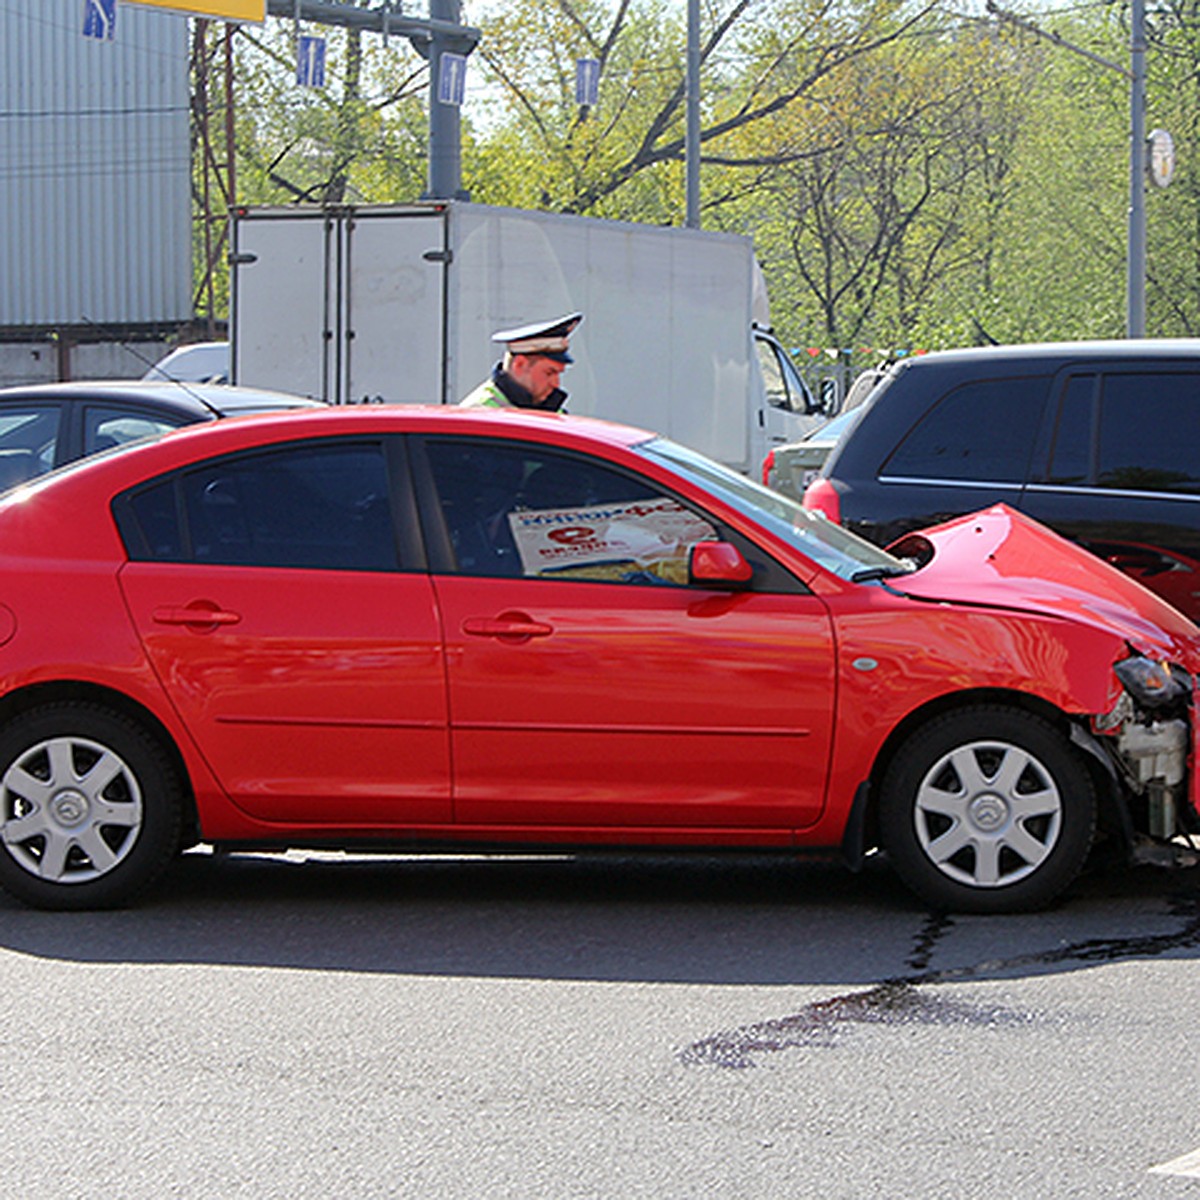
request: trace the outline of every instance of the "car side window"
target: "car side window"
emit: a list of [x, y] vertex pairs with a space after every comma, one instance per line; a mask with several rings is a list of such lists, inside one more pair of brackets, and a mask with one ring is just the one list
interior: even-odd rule
[[316, 444], [299, 443], [265, 452], [220, 459], [173, 475], [156, 484], [136, 490], [117, 501], [115, 514], [130, 557], [142, 561], [187, 561], [217, 565], [377, 571], [397, 569], [398, 561], [389, 500], [387, 463], [382, 445], [337, 442]]
[[1080, 484], [1090, 481], [1093, 415], [1096, 375], [1088, 374], [1071, 376], [1063, 388], [1054, 428], [1047, 482], [1062, 485]]
[[1191, 438], [1184, 433], [1194, 428], [1200, 415], [1200, 374], [1180, 373], [1129, 373], [1110, 373], [1104, 376], [1099, 419], [1096, 483], [1103, 488], [1159, 492], [1200, 493], [1200, 467]]
[[6, 490], [47, 471], [55, 466], [59, 435], [61, 408], [58, 404], [26, 404], [8, 403], [0, 411], [0, 491]]
[[187, 423], [185, 419], [176, 420], [146, 413], [142, 410], [103, 406], [87, 406], [84, 415], [84, 454], [90, 454], [145, 437], [157, 435]]
[[688, 551], [695, 542], [719, 537], [712, 523], [647, 482], [597, 462], [530, 444], [431, 440], [425, 447], [438, 504], [458, 572], [469, 575], [564, 579], [643, 584], [686, 584]]
[[951, 391], [932, 407], [896, 448], [881, 470], [882, 475], [978, 482], [1023, 483], [1048, 391], [1048, 378], [1028, 377], [970, 382]]
[[810, 411], [809, 398], [797, 385], [798, 378], [781, 359], [779, 350], [772, 343], [756, 338], [755, 343], [767, 401], [771, 406], [791, 412], [804, 413]]

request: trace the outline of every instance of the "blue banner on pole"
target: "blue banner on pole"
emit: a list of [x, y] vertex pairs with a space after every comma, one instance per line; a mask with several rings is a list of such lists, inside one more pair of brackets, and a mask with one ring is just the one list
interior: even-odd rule
[[300, 35], [297, 44], [297, 58], [296, 81], [299, 86], [321, 88], [325, 87], [325, 38], [308, 35]]
[[116, 0], [84, 0], [85, 6], [82, 36], [97, 40], [113, 40], [115, 36], [116, 8]]
[[441, 104], [461, 106], [465, 95], [465, 81], [467, 66], [467, 59], [466, 55], [444, 52], [439, 57], [438, 84], [438, 99]]
[[594, 106], [598, 99], [598, 87], [600, 72], [600, 64], [598, 60], [593, 58], [581, 58], [576, 60], [576, 72], [575, 95], [576, 103], [581, 106]]

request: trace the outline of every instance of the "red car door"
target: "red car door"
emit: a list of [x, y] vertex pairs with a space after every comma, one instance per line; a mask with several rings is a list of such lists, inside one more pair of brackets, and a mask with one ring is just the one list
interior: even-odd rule
[[[451, 814], [447, 705], [440, 629], [428, 574], [400, 572], [389, 512], [387, 469], [377, 446], [294, 443], [285, 450], [219, 461], [173, 478], [133, 499], [130, 512], [147, 539], [162, 538], [166, 554], [191, 561], [131, 561], [121, 570], [121, 587], [147, 653], [166, 691], [224, 789], [244, 811], [266, 820], [339, 826], [402, 826], [450, 820]], [[186, 538], [173, 548], [173, 513], [186, 512]]]
[[467, 824], [555, 827], [669, 827], [681, 830], [787, 830], [812, 824], [821, 813], [827, 773], [835, 692], [829, 621], [821, 601], [813, 596], [733, 594], [632, 584], [440, 577], [435, 583], [445, 628], [452, 720], [456, 820]]
[[448, 441], [429, 446], [429, 462], [454, 566], [434, 579], [446, 644], [454, 773], [455, 817], [460, 825], [502, 827], [512, 836], [577, 836], [583, 827], [657, 831], [656, 836], [709, 841], [721, 829], [761, 841], [764, 830], [784, 839], [817, 819], [823, 806], [836, 693], [830, 622], [823, 603], [796, 585], [785, 591], [716, 591], [685, 585], [688, 544], [718, 536], [714, 524], [637, 477], [611, 471], [597, 460], [569, 458], [522, 444], [508, 450]]

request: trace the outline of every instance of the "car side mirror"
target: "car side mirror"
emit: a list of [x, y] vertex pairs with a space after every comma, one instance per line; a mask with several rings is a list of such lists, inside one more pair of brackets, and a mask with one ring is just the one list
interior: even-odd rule
[[689, 551], [688, 565], [689, 583], [716, 588], [742, 589], [752, 581], [753, 569], [735, 545], [724, 541], [702, 541], [692, 545]]

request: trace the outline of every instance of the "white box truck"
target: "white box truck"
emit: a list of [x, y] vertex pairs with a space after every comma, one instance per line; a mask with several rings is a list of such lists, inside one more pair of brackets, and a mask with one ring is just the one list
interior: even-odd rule
[[455, 403], [488, 375], [501, 350], [490, 338], [494, 331], [574, 311], [585, 314], [570, 347], [575, 362], [564, 375], [570, 413], [623, 421], [665, 434], [747, 473], [755, 473], [770, 446], [799, 437], [824, 418], [786, 353], [766, 328], [765, 289], [749, 238], [705, 231], [660, 227], [448, 201], [398, 206], [242, 208], [234, 212], [231, 229], [231, 379], [236, 384], [269, 387], [338, 403], [383, 402]]

